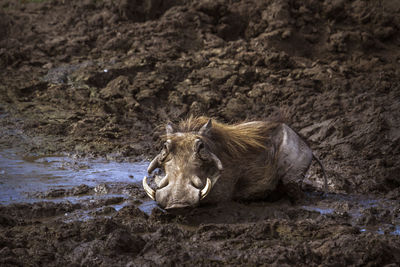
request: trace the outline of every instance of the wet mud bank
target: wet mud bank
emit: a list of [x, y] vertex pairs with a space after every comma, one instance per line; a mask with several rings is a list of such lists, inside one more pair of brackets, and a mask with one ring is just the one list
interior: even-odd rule
[[[34, 1], [0, 0], [0, 237], [0, 265], [83, 265], [87, 266], [200, 264], [205, 265], [379, 265], [400, 264], [399, 218], [400, 202], [400, 8], [397, 1], [297, 1], [282, 0], [260, 1], [60, 1], [56, 0]], [[304, 198], [294, 202], [283, 195], [273, 200], [245, 203], [222, 203], [216, 206], [203, 206], [182, 214], [169, 214], [157, 208], [146, 197], [138, 182], [147, 167], [139, 164], [159, 152], [164, 123], [169, 120], [176, 122], [190, 114], [211, 116], [227, 123], [247, 119], [264, 119], [279, 113], [285, 115], [287, 123], [305, 138], [327, 168], [329, 195], [320, 196], [323, 184], [320, 170], [313, 165], [303, 182]]]

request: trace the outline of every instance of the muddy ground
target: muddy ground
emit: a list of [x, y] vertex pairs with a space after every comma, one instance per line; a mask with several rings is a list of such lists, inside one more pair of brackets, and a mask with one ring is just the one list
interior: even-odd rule
[[327, 168], [330, 195], [324, 197], [316, 193], [322, 189], [321, 173], [314, 165], [304, 184], [305, 198], [293, 204], [287, 197], [252, 203], [226, 203], [213, 207], [201, 207], [184, 215], [168, 214], [156, 208], [149, 215], [137, 207], [145, 198], [142, 190], [130, 190], [131, 203], [119, 210], [107, 209], [108, 202], [95, 204], [106, 209], [85, 220], [65, 220], [64, 215], [75, 210], [88, 209], [87, 204], [40, 202], [33, 204], [0, 205], [0, 265], [97, 265], [171, 265], [175, 264], [230, 265], [362, 265], [379, 266], [400, 264], [400, 6], [397, 0], [365, 1], [301, 1], [279, 0], [220, 1], [150, 0], [22, 1], [0, 0], [0, 149], [23, 149], [22, 154], [38, 156], [65, 153], [70, 156], [88, 158], [105, 157], [112, 160], [135, 161], [151, 158], [160, 149], [159, 136], [164, 133], [163, 122], [181, 120], [190, 114], [211, 116], [227, 123], [247, 119], [263, 119], [283, 112], [288, 123], [304, 137]]

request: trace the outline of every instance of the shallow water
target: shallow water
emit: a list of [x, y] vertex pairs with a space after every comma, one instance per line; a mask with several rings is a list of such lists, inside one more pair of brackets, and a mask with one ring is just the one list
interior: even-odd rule
[[[389, 200], [384, 198], [376, 199], [367, 196], [361, 195], [328, 194], [322, 198], [319, 196], [312, 193], [308, 195], [310, 204], [302, 205], [301, 208], [308, 211], [317, 212], [324, 216], [343, 216], [349, 218], [349, 223], [356, 227], [361, 227], [359, 232], [373, 232], [379, 234], [383, 234], [400, 235], [400, 218], [393, 216], [390, 223], [385, 222], [388, 215], [384, 216], [378, 216], [380, 212], [391, 207], [393, 200]], [[371, 209], [376, 211], [372, 211], [377, 222], [376, 224], [370, 225], [366, 222], [362, 220], [365, 215], [371, 212]]]
[[[12, 150], [4, 150], [0, 152], [0, 204], [7, 204], [23, 202], [30, 202], [43, 201], [43, 198], [35, 198], [33, 195], [38, 192], [44, 192], [55, 189], [69, 189], [83, 184], [95, 188], [101, 184], [114, 183], [130, 184], [140, 182], [143, 176], [145, 175], [148, 162], [137, 162], [133, 163], [123, 162], [122, 163], [109, 161], [102, 159], [91, 160], [87, 159], [76, 159], [64, 156], [31, 157], [25, 158], [19, 156], [17, 152]], [[75, 201], [76, 196], [62, 198], [64, 200]]]
[[323, 215], [329, 214], [333, 214], [334, 210], [335, 209], [329, 208], [318, 207], [312, 206], [302, 206], [302, 208], [308, 211], [314, 211], [318, 212]]
[[400, 225], [397, 225], [395, 230], [392, 232], [390, 233], [396, 235], [400, 235]]

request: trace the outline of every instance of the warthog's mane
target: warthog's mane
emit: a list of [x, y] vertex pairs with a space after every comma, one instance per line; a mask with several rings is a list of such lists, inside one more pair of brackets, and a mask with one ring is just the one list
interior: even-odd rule
[[[232, 157], [239, 157], [248, 152], [261, 149], [267, 149], [268, 144], [270, 144], [269, 139], [270, 134], [280, 123], [271, 121], [265, 122], [244, 122], [232, 124], [227, 124], [219, 122], [213, 119], [212, 122], [212, 128], [205, 138], [202, 139], [207, 143], [207, 145], [215, 150], [224, 150], [220, 152], [229, 154]], [[198, 133], [204, 124], [205, 125], [210, 118], [202, 116], [200, 117], [192, 117], [192, 116], [187, 119], [180, 122], [175, 128], [175, 133]], [[175, 138], [172, 137], [173, 142]]]

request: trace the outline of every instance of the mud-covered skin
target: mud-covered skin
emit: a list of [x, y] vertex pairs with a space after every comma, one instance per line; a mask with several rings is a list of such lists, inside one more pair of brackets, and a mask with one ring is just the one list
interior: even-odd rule
[[[400, 61], [399, 6], [397, 0], [369, 1], [280, 1], [162, 1], [143, 1], [143, 5], [133, 6], [137, 1], [26, 1], [0, 0], [0, 147], [24, 147], [28, 153], [49, 155], [63, 151], [74, 154], [122, 159], [152, 158], [163, 144], [156, 141], [164, 132], [163, 126], [168, 119], [178, 121], [190, 114], [211, 116], [228, 123], [244, 119], [257, 120], [270, 116], [278, 108], [287, 113], [288, 124], [310, 143], [310, 147], [323, 161], [328, 174], [331, 193], [350, 194], [348, 200], [340, 202], [337, 197], [323, 200], [311, 199], [312, 204], [327, 202], [334, 213], [323, 215], [288, 204], [284, 199], [277, 202], [232, 203], [216, 207], [202, 207], [186, 218], [169, 216], [156, 209], [149, 218], [133, 206], [118, 211], [109, 218], [98, 217], [85, 222], [54, 222], [55, 217], [31, 218], [28, 211], [58, 216], [70, 211], [70, 205], [63, 203], [58, 207], [27, 205], [9, 207], [13, 211], [20, 210], [22, 215], [17, 217], [6, 207], [0, 207], [0, 265], [132, 265], [170, 265], [175, 264], [232, 265], [294, 264], [306, 266], [399, 264], [399, 237], [391, 234], [399, 223], [400, 109]], [[356, 193], [370, 196], [384, 202], [378, 206], [364, 207], [353, 216], [350, 211], [359, 206], [351, 197]], [[313, 165], [302, 186], [312, 191], [323, 188], [320, 170]]]

